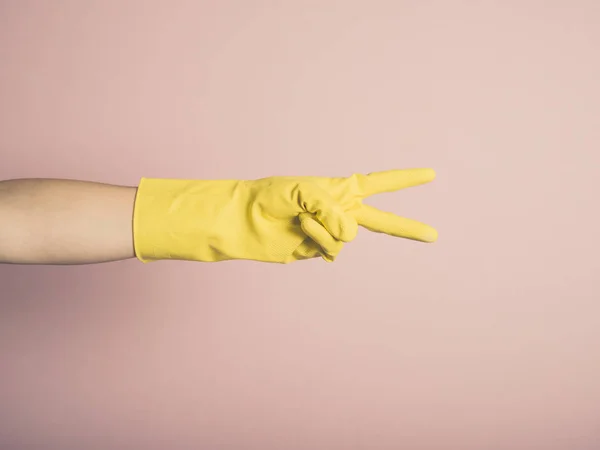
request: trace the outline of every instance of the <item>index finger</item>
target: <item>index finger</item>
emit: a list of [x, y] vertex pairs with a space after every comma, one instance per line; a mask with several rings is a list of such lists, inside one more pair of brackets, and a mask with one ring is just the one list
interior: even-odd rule
[[410, 187], [412, 187], [427, 183], [433, 180], [436, 175], [434, 170], [430, 168], [417, 168], [413, 169], [408, 169], [392, 170], [369, 173], [368, 175], [359, 176], [359, 184], [362, 196], [366, 197], [380, 193], [391, 192]]

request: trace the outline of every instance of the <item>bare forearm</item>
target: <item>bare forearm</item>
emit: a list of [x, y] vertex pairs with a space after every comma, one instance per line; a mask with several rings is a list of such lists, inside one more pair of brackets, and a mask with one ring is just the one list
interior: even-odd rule
[[50, 179], [18, 179], [0, 182], [0, 263], [35, 264], [85, 264], [120, 260], [134, 257], [132, 230], [132, 218], [136, 188], [83, 181]]

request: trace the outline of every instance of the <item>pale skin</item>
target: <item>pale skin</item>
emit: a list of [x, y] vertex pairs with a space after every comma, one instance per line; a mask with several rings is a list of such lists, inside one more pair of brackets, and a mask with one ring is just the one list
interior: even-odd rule
[[137, 188], [84, 181], [56, 179], [18, 179], [0, 181], [0, 263], [25, 264], [89, 264], [122, 260], [134, 257], [132, 226], [132, 215]]

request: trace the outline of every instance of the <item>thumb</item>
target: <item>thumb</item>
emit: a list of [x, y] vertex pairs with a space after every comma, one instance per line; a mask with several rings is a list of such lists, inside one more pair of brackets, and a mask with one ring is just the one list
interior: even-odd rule
[[305, 212], [299, 215], [302, 230], [320, 249], [319, 253], [327, 262], [332, 262], [342, 249], [344, 245], [342, 241], [336, 239], [325, 229], [323, 225], [313, 218], [311, 213]]

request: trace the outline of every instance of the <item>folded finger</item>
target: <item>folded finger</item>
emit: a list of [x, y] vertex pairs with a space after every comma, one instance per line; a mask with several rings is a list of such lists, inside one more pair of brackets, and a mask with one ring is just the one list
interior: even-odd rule
[[339, 254], [343, 247], [343, 242], [334, 238], [325, 228], [308, 213], [302, 213], [300, 216], [301, 227], [304, 233], [320, 246], [324, 253], [328, 256], [334, 258]]
[[314, 258], [322, 256], [323, 252], [320, 246], [316, 243], [308, 236], [293, 252], [293, 260], [302, 260]]
[[341, 241], [348, 242], [354, 239], [357, 233], [357, 225], [355, 220], [347, 213], [341, 207], [331, 196], [328, 192], [313, 183], [303, 183], [298, 186], [297, 195], [300, 206], [306, 211], [315, 215], [318, 220], [332, 236]]

